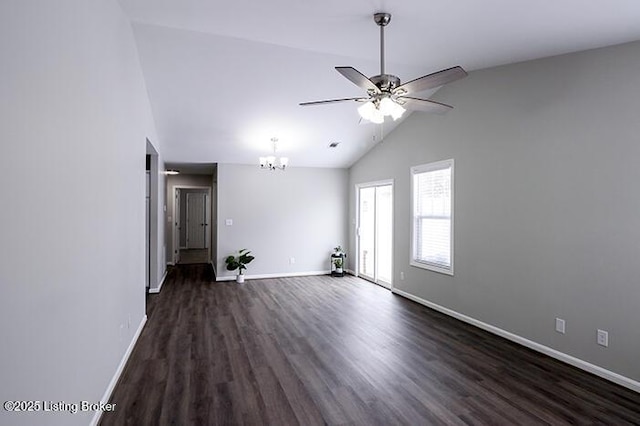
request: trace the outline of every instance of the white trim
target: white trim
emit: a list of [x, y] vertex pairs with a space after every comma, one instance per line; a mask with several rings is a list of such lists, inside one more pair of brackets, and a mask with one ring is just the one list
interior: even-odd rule
[[634, 380], [596, 365], [567, 354], [510, 332], [434, 303], [395, 288], [392, 292], [406, 298], [452, 317], [499, 336], [521, 345], [588, 372], [622, 386], [636, 392], [640, 393], [640, 382]]
[[[454, 274], [452, 269], [444, 268], [435, 264], [430, 263], [426, 262], [421, 262], [411, 259], [409, 263], [411, 267], [412, 266], [439, 273], [447, 275], [453, 276]], [[411, 250], [413, 254], [413, 247]], [[453, 261], [451, 263], [453, 266]]]
[[[455, 234], [454, 230], [455, 206], [455, 179], [454, 158], [410, 167], [410, 221], [411, 225], [410, 252], [410, 265], [435, 272], [453, 276], [454, 274], [454, 246]], [[434, 264], [415, 260], [414, 255], [416, 242], [415, 205], [415, 193], [414, 182], [416, 174], [447, 169], [449, 167], [451, 171], [451, 206], [450, 229], [450, 267], [448, 268]]]
[[[121, 375], [142, 331], [147, 320], [147, 316], [144, 314], [137, 329], [114, 374], [100, 402], [104, 403], [108, 403], [112, 393]], [[98, 425], [103, 411], [99, 410], [95, 412], [95, 413], [90, 424], [92, 426]]]
[[[289, 273], [281, 273], [267, 274], [245, 275], [245, 279], [259, 279], [278, 278], [295, 277], [312, 276], [327, 275], [332, 272], [329, 270], [322, 271], [297, 272]], [[216, 277], [216, 281], [233, 281], [237, 278], [234, 274], [233, 276], [224, 276]]]
[[360, 183], [356, 184], [356, 188], [362, 188], [380, 186], [392, 185], [394, 184], [394, 180], [393, 178], [391, 179], [385, 179], [376, 181]]
[[151, 294], [155, 294], [160, 293], [161, 289], [162, 286], [167, 276], [168, 272], [169, 271], [165, 269], [163, 276], [157, 288], [149, 288], [149, 293]]

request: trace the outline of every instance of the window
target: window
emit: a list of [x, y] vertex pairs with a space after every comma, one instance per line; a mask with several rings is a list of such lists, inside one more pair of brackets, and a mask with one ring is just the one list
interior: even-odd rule
[[447, 274], [453, 275], [453, 174], [454, 164], [453, 159], [412, 167], [411, 176], [413, 202], [412, 209], [412, 250], [411, 265]]

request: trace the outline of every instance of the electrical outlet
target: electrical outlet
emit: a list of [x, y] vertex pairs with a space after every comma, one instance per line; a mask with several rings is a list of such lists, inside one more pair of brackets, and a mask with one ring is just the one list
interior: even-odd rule
[[290, 257], [289, 262], [289, 263], [293, 265], [294, 263], [295, 265], [295, 259], [294, 257]]
[[558, 318], [556, 318], [555, 321], [555, 328], [556, 332], [563, 334], [565, 334], [565, 320]]
[[602, 346], [607, 347], [608, 347], [608, 333], [607, 331], [598, 329], [597, 332], [597, 343]]
[[405, 275], [404, 272], [400, 272], [400, 280], [404, 280], [405, 279]]

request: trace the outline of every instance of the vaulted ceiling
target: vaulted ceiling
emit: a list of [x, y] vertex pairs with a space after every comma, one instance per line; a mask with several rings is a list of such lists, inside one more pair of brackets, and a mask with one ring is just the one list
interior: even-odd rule
[[[278, 154], [290, 157], [291, 166], [328, 167], [348, 167], [400, 123], [388, 120], [382, 125], [360, 123], [355, 103], [300, 108], [299, 102], [362, 95], [362, 91], [335, 71], [334, 66], [352, 66], [370, 76], [379, 73], [379, 30], [372, 20], [373, 12], [384, 11], [393, 15], [386, 32], [387, 71], [406, 81], [451, 66], [462, 65], [467, 71], [631, 41], [640, 39], [640, 3], [636, 0], [611, 0], [604, 2], [577, 0], [550, 1], [472, 0], [447, 1], [443, 0], [328, 0], [324, 1], [274, 0], [268, 2], [253, 0], [214, 1], [206, 0], [119, 0], [131, 19], [164, 158], [171, 163], [227, 163], [256, 164], [257, 158], [271, 152], [271, 137], [279, 137]], [[330, 142], [341, 142], [336, 149], [327, 148]]]

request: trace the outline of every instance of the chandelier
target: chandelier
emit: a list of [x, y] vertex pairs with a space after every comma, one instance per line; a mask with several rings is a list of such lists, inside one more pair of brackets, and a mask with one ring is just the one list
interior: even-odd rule
[[260, 165], [260, 169], [273, 170], [279, 169], [284, 171], [288, 164], [288, 157], [281, 157], [277, 160], [276, 155], [278, 138], [273, 137], [271, 140], [273, 147], [273, 155], [259, 158]]

